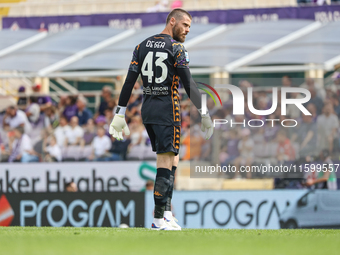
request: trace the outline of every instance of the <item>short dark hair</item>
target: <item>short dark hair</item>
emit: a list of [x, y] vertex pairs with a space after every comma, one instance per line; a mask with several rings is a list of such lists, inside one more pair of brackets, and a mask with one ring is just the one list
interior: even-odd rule
[[173, 10], [168, 14], [166, 21], [166, 25], [167, 24], [169, 23], [171, 18], [173, 17], [177, 20], [180, 20], [181, 19], [183, 15], [187, 15], [191, 20], [192, 18], [192, 17], [190, 13], [182, 9], [178, 8], [177, 8]]

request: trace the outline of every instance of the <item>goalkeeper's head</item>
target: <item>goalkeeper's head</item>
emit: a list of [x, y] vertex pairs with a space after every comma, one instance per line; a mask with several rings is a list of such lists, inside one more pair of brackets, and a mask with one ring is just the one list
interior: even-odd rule
[[192, 19], [192, 17], [189, 12], [186, 11], [178, 8], [173, 10], [168, 14], [166, 22], [166, 26], [169, 27], [170, 31], [172, 31], [172, 36], [175, 40], [180, 42], [182, 43], [186, 40], [186, 35], [189, 33]]

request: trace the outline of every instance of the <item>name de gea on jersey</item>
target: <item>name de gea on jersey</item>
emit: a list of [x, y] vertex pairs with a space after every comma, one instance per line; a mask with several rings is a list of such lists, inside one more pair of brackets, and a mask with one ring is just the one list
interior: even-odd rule
[[146, 47], [153, 48], [164, 48], [166, 43], [163, 41], [152, 41], [148, 40], [146, 44]]

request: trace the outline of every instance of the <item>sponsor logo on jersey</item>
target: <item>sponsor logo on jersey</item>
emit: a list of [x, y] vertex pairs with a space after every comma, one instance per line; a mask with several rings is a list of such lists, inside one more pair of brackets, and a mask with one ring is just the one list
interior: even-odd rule
[[160, 91], [166, 90], [170, 89], [167, 87], [152, 87], [152, 90], [155, 91], [155, 90]]
[[168, 95], [169, 93], [169, 88], [167, 87], [144, 87], [143, 90], [143, 94], [148, 95], [152, 95], [157, 96], [157, 95], [161, 96]]
[[151, 91], [150, 87], [144, 87], [143, 90], [143, 94], [150, 95], [151, 95]]

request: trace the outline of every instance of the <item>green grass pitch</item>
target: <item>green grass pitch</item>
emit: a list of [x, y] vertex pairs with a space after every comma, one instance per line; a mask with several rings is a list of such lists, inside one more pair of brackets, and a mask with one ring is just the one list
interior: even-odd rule
[[214, 254], [249, 255], [287, 255], [296, 254], [300, 255], [323, 254], [340, 254], [340, 230], [244, 230], [186, 229], [179, 231], [152, 231], [148, 229], [140, 228], [121, 229], [117, 228], [79, 228], [65, 227], [61, 228], [39, 227], [0, 227], [0, 255], [8, 255], [22, 254], [27, 255], [40, 255], [93, 254], [169, 254], [174, 255], [181, 254], [210, 255]]

